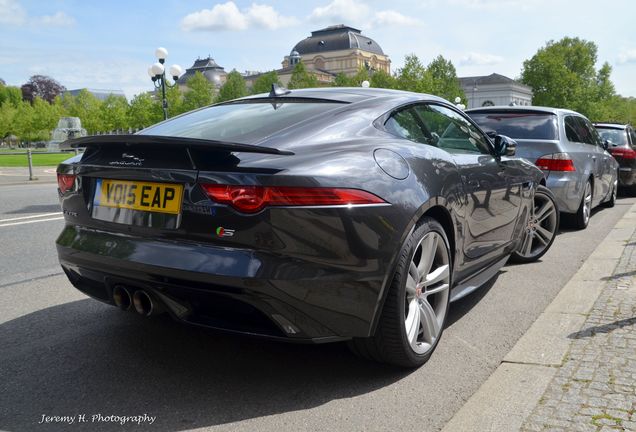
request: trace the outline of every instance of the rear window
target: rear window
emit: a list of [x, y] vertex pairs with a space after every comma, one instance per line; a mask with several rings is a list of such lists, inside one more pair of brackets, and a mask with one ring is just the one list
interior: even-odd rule
[[514, 139], [530, 139], [553, 140], [558, 139], [557, 124], [557, 115], [546, 113], [512, 112], [471, 112], [467, 113], [483, 130], [487, 132], [491, 130], [501, 135], [505, 135]]
[[169, 120], [143, 130], [140, 134], [205, 139], [247, 144], [251, 144], [309, 118], [343, 106], [341, 102], [292, 102], [276, 103], [269, 100], [265, 101], [226, 104], [209, 107]]
[[608, 141], [612, 144], [618, 146], [625, 146], [628, 144], [626, 131], [619, 129], [609, 129], [597, 127], [597, 131], [598, 131], [603, 141]]

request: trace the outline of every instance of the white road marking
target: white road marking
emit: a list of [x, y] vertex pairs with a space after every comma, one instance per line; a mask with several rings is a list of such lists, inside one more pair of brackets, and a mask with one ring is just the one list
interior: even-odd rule
[[6, 223], [0, 223], [0, 228], [10, 226], [28, 224], [41, 222], [59, 220], [64, 219], [64, 217], [57, 217], [53, 218], [41, 219], [34, 220], [30, 220], [18, 222]]
[[0, 224], [5, 222], [22, 220], [27, 219], [31, 219], [35, 218], [46, 217], [54, 215], [60, 215], [63, 213], [59, 212], [52, 212], [50, 213], [45, 213], [27, 216], [18, 217], [5, 219], [0, 219]]

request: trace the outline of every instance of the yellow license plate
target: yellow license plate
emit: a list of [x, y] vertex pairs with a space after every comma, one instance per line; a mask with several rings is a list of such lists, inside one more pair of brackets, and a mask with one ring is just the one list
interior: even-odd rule
[[180, 213], [183, 191], [183, 185], [177, 184], [99, 179], [97, 181], [95, 195], [93, 202], [95, 206], [103, 206], [153, 212], [176, 214]]

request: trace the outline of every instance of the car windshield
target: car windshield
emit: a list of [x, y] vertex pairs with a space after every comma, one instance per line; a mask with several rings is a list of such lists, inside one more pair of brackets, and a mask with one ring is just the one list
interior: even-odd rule
[[487, 112], [472, 112], [466, 113], [485, 131], [494, 130], [498, 134], [507, 136], [514, 139], [529, 139], [552, 140], [558, 139], [557, 126], [557, 116], [553, 114], [549, 113], [515, 112], [497, 112], [489, 111]]
[[596, 127], [599, 133], [604, 141], [607, 140], [611, 144], [619, 146], [623, 146], [627, 144], [627, 135], [625, 130], [619, 129], [613, 129]]
[[344, 103], [334, 102], [310, 101], [277, 103], [270, 100], [262, 101], [234, 103], [213, 106], [174, 118], [143, 130], [140, 134], [204, 139], [247, 144], [253, 144], [269, 136], [304, 120], [342, 106]]

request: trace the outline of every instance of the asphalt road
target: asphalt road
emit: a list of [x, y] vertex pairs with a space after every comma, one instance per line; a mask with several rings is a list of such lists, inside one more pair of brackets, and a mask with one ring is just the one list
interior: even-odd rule
[[[13, 431], [36, 430], [123, 430], [140, 429], [166, 431], [196, 429], [231, 431], [438, 431], [491, 374], [510, 349], [636, 199], [621, 198], [615, 208], [595, 211], [587, 231], [562, 231], [551, 250], [536, 264], [507, 266], [483, 289], [452, 305], [447, 327], [440, 345], [430, 361], [417, 371], [404, 372], [355, 358], [343, 344], [314, 346], [281, 344], [228, 336], [182, 325], [161, 317], [148, 320], [87, 298], [72, 288], [63, 275], [46, 277], [46, 272], [56, 271], [53, 241], [63, 222], [58, 220], [8, 226], [6, 219], [56, 211], [55, 186], [0, 186], [0, 241], [2, 245], [0, 291], [0, 429]], [[91, 423], [93, 414], [125, 416], [142, 415], [157, 416], [153, 425], [122, 424], [110, 422]], [[75, 416], [84, 413], [87, 422], [38, 424], [44, 416]]]

